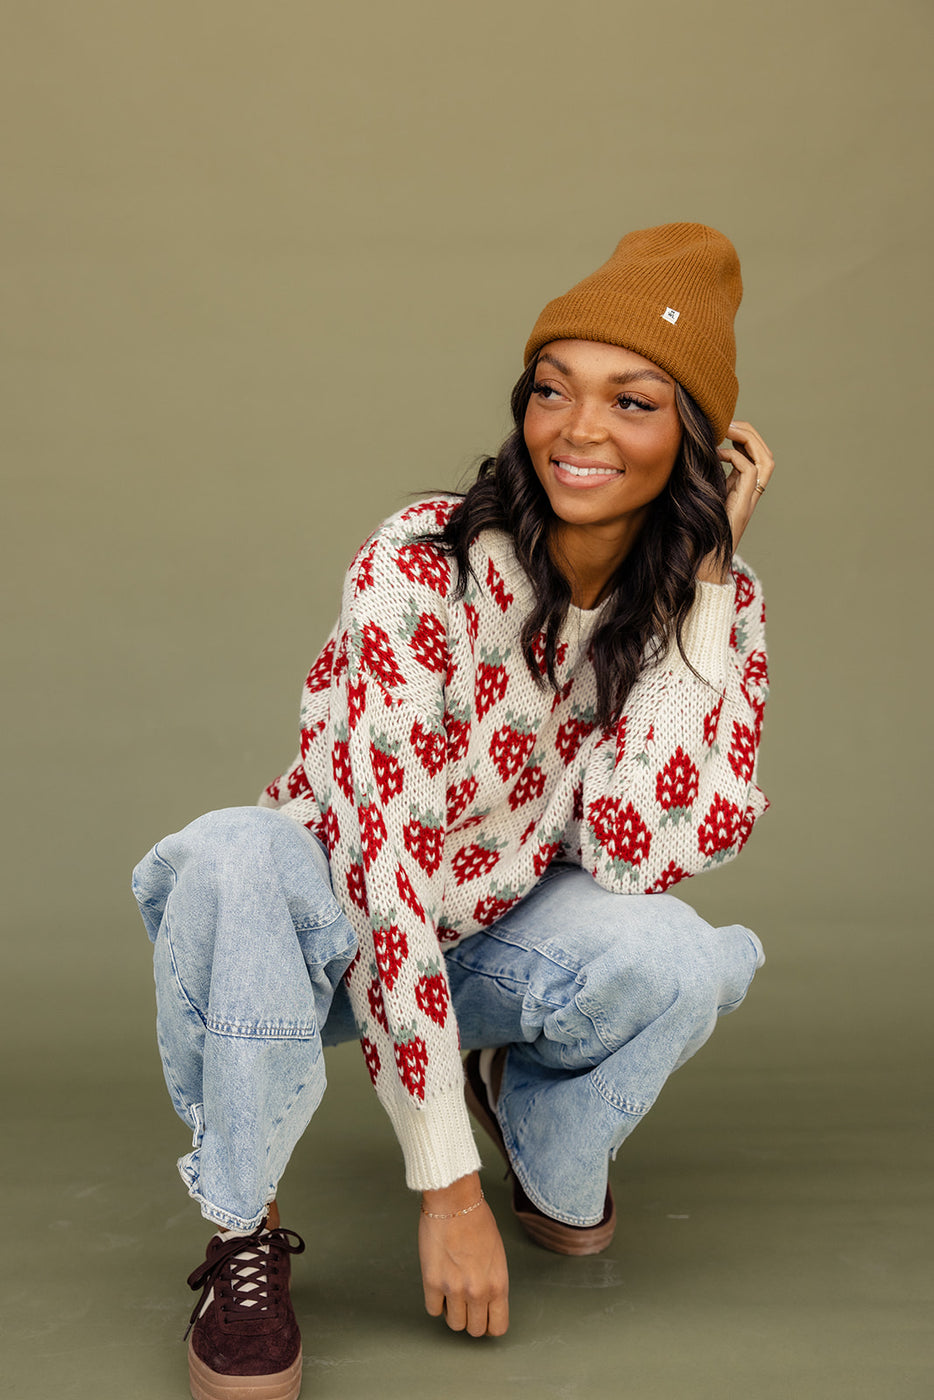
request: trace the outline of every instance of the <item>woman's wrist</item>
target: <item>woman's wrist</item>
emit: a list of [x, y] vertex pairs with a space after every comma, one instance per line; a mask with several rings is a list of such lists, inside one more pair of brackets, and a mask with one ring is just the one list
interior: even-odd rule
[[478, 1203], [483, 1198], [478, 1172], [473, 1172], [452, 1182], [446, 1187], [422, 1191], [422, 1208], [427, 1213], [437, 1215], [454, 1214]]

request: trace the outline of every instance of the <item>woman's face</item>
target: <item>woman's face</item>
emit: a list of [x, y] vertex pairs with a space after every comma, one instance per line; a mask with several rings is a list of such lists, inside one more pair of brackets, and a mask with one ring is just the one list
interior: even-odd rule
[[618, 541], [621, 559], [634, 542], [651, 505], [666, 486], [679, 452], [682, 430], [675, 402], [675, 381], [652, 362], [631, 351], [604, 343], [563, 339], [547, 344], [539, 354], [533, 392], [524, 417], [523, 433], [534, 469], [556, 516], [576, 535], [579, 526], [609, 547]]

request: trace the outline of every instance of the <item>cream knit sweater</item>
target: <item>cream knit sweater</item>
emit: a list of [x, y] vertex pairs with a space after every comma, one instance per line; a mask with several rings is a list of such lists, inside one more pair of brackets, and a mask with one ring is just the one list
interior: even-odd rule
[[520, 652], [519, 635], [532, 590], [506, 535], [485, 531], [471, 547], [475, 574], [462, 601], [452, 601], [453, 568], [439, 552], [416, 537], [443, 524], [458, 501], [441, 496], [404, 510], [387, 520], [358, 552], [346, 576], [340, 618], [305, 681], [301, 712], [301, 755], [259, 800], [308, 826], [328, 848], [334, 892], [360, 939], [346, 979], [369, 1072], [402, 1146], [411, 1188], [439, 1188], [477, 1168], [479, 1161], [464, 1105], [462, 1069], [444, 965], [444, 948], [483, 929], [529, 892], [553, 859], [580, 864], [603, 888], [620, 894], [658, 892], [736, 856], [767, 802], [755, 783], [756, 755], [767, 688], [763, 601], [756, 578], [736, 557], [733, 586], [700, 585], [685, 631], [684, 646], [701, 681], [675, 652], [645, 671], [627, 698], [625, 715], [608, 731], [595, 728], [596, 681], [587, 646], [602, 611], [569, 610], [558, 651], [559, 696], [537, 685]]

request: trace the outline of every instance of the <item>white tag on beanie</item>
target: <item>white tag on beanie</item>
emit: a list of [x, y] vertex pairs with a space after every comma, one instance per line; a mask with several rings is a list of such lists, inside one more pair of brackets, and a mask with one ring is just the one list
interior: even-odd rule
[[662, 314], [662, 318], [672, 324], [676, 323], [679, 317], [680, 313], [676, 310], [668, 306]]

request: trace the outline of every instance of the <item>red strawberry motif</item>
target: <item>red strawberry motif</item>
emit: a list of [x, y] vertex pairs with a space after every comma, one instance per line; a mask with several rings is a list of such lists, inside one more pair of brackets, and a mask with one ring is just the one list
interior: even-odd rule
[[455, 784], [448, 787], [446, 821], [448, 828], [452, 827], [471, 803], [478, 789], [478, 783], [475, 776], [471, 775]]
[[451, 865], [458, 885], [486, 874], [498, 863], [501, 855], [492, 842], [471, 843], [461, 848], [454, 856]]
[[656, 799], [665, 813], [662, 824], [667, 820], [679, 820], [689, 812], [698, 794], [699, 782], [699, 772], [691, 759], [679, 745], [656, 777]]
[[[546, 641], [545, 632], [541, 629], [532, 640], [532, 648], [535, 661], [539, 671], [543, 675], [547, 674], [546, 653], [545, 647]], [[564, 663], [567, 653], [568, 643], [563, 641], [556, 644], [555, 663], [556, 669], [561, 667]]]
[[515, 811], [529, 801], [539, 798], [544, 791], [546, 784], [546, 775], [542, 767], [534, 766], [524, 770], [515, 786], [510, 793], [508, 799], [511, 810]]
[[503, 699], [508, 685], [508, 676], [503, 663], [503, 655], [496, 651], [481, 648], [481, 660], [477, 668], [475, 680], [475, 706], [478, 721], [497, 703]]
[[466, 755], [469, 745], [471, 725], [466, 717], [449, 711], [444, 714], [444, 725], [447, 737], [447, 759], [453, 762], [462, 758]]
[[371, 767], [380, 797], [384, 805], [402, 790], [404, 777], [404, 770], [395, 753], [398, 746], [393, 744], [383, 735], [379, 735], [370, 744]]
[[443, 528], [459, 502], [454, 502], [443, 500], [432, 499], [417, 503], [404, 512], [401, 518], [402, 522], [407, 523], [430, 515], [438, 527]]
[[477, 609], [473, 604], [464, 603], [464, 610], [467, 626], [468, 638], [472, 649], [476, 641], [479, 629], [479, 614]]
[[741, 572], [734, 572], [735, 590], [735, 609], [738, 613], [742, 609], [751, 605], [754, 600], [755, 592], [752, 580], [745, 574]]
[[331, 854], [336, 849], [340, 838], [340, 831], [337, 816], [333, 808], [329, 806], [325, 812], [323, 824], [327, 849]]
[[381, 1066], [377, 1047], [364, 1035], [360, 1042], [371, 1081], [375, 1086]]
[[441, 1028], [445, 1024], [449, 1002], [449, 994], [445, 978], [438, 963], [426, 965], [419, 962], [419, 969], [424, 969], [414, 988], [416, 1002], [422, 1011], [436, 1024]]
[[395, 559], [401, 572], [414, 583], [426, 585], [441, 596], [445, 596], [450, 580], [450, 568], [447, 560], [443, 553], [424, 542], [402, 545]]
[[358, 817], [360, 828], [364, 868], [368, 871], [385, 840], [387, 834], [385, 823], [380, 809], [375, 803], [369, 802], [358, 807]]
[[401, 899], [415, 914], [424, 919], [424, 909], [418, 899], [407, 873], [401, 865], [397, 865], [395, 875], [397, 887]]
[[300, 731], [300, 751], [303, 759], [306, 757], [315, 739], [326, 727], [326, 721], [320, 720], [310, 725], [303, 726]]
[[737, 721], [733, 721], [732, 742], [728, 758], [729, 765], [738, 778], [747, 782], [751, 779], [755, 763], [756, 739], [752, 730]]
[[751, 652], [744, 665], [742, 684], [743, 693], [749, 703], [753, 705], [758, 701], [764, 703], [768, 685], [768, 674], [767, 659], [764, 651], [759, 650]]
[[305, 689], [310, 695], [327, 689], [330, 685], [335, 649], [335, 639], [330, 639], [326, 644], [308, 674], [305, 684]]
[[353, 973], [361, 960], [362, 954], [362, 950], [358, 947], [356, 952], [351, 962], [348, 966], [343, 975], [344, 982], [348, 985], [352, 982]]
[[312, 790], [302, 765], [296, 765], [287, 775], [287, 786], [290, 797], [294, 799], [301, 795], [311, 794]]
[[443, 945], [447, 943], [455, 943], [460, 940], [460, 935], [457, 930], [443, 924], [439, 924], [436, 929], [436, 936], [439, 944]]
[[[755, 820], [755, 813], [753, 807], [749, 805], [744, 812], [737, 834], [737, 851], [741, 851], [751, 833]], [[766, 810], [769, 805], [767, 801]]]
[[446, 736], [423, 728], [420, 719], [415, 719], [410, 737], [410, 742], [422, 766], [431, 776], [435, 776], [443, 770], [446, 764]]
[[616, 726], [616, 747], [615, 760], [617, 764], [621, 761], [625, 753], [627, 721], [627, 717], [625, 715], [621, 717]]
[[348, 893], [352, 902], [366, 914], [369, 915], [369, 911], [363, 866], [357, 863], [350, 866], [346, 874]]
[[[371, 1014], [382, 1028], [388, 1032], [388, 1024], [380, 981], [377, 976], [373, 976], [367, 988], [367, 998]], [[370, 972], [376, 973], [376, 967], [372, 964]]]
[[267, 786], [265, 790], [266, 795], [274, 802], [278, 802], [280, 791], [280, 779], [276, 779], [275, 781]]
[[575, 757], [583, 740], [595, 727], [594, 719], [590, 711], [582, 714], [573, 714], [560, 725], [556, 736], [555, 747], [565, 764], [569, 764]]
[[611, 859], [635, 869], [648, 857], [651, 844], [651, 833], [632, 803], [622, 807], [621, 799], [604, 796], [591, 803], [588, 809], [588, 822], [597, 841]]
[[414, 1028], [403, 1029], [400, 1033], [400, 1040], [394, 1043], [394, 1055], [400, 1078], [411, 1096], [424, 1101], [427, 1063], [428, 1058], [426, 1045], [423, 1039], [416, 1035]]
[[480, 898], [475, 906], [473, 917], [476, 922], [483, 926], [489, 926], [498, 919], [519, 900], [520, 895], [513, 895], [504, 898], [495, 894], [490, 894]]
[[692, 877], [672, 860], [646, 893], [652, 894], [664, 893], [670, 887], [684, 879]]
[[529, 824], [520, 838], [520, 845], [525, 845], [528, 839], [536, 830], [538, 823], [535, 819], [529, 823]]
[[724, 696], [721, 696], [717, 704], [704, 717], [704, 742], [710, 748], [716, 740]]
[[365, 542], [351, 563], [351, 573], [356, 566], [355, 597], [374, 585], [373, 561], [378, 544], [377, 538]]
[[347, 739], [336, 739], [332, 751], [332, 770], [335, 781], [343, 794], [351, 803], [355, 800], [349, 754], [349, 745]]
[[572, 797], [573, 804], [572, 811], [572, 816], [575, 821], [582, 821], [584, 816], [583, 803], [583, 789], [581, 784], [575, 787]]
[[533, 859], [533, 863], [535, 874], [540, 877], [555, 858], [561, 849], [562, 842], [556, 841], [540, 845]]
[[444, 625], [434, 613], [422, 612], [417, 615], [410, 615], [408, 624], [409, 636], [409, 645], [417, 661], [428, 670], [434, 673], [442, 673], [447, 670], [449, 662]]
[[348, 725], [350, 733], [354, 730], [360, 717], [365, 709], [366, 687], [366, 679], [362, 675], [356, 683], [348, 683]]
[[700, 851], [709, 857], [722, 857], [722, 853], [731, 849], [736, 838], [741, 819], [741, 814], [738, 806], [716, 792], [714, 798], [704, 820], [698, 828], [698, 846]]
[[408, 944], [406, 934], [394, 924], [390, 924], [389, 928], [380, 928], [373, 931], [374, 949], [382, 983], [387, 991], [391, 991], [396, 981], [402, 965], [408, 956]]
[[368, 621], [363, 628], [360, 649], [361, 662], [364, 668], [375, 676], [386, 688], [391, 688], [403, 681], [404, 677], [399, 667], [387, 633], [374, 622]]
[[337, 648], [332, 675], [332, 680], [336, 681], [348, 667], [348, 636], [347, 631], [343, 632], [338, 640]]
[[413, 810], [410, 820], [405, 824], [402, 831], [405, 848], [426, 874], [431, 875], [439, 868], [442, 859], [444, 843], [444, 832], [437, 818], [431, 813], [422, 813]]
[[571, 676], [564, 684], [552, 698], [551, 714], [563, 703], [567, 700], [573, 688], [574, 680]]
[[506, 591], [505, 584], [491, 557], [488, 562], [487, 583], [493, 597], [501, 611], [505, 613], [514, 599], [513, 594]]
[[511, 711], [507, 713], [507, 723], [494, 733], [488, 750], [493, 763], [504, 782], [517, 773], [524, 765], [535, 744], [535, 734], [530, 729], [530, 722], [521, 716], [515, 717]]

